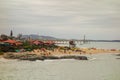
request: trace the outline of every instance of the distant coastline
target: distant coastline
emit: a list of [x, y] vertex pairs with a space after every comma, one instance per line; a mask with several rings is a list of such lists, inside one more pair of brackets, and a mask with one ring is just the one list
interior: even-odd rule
[[[22, 38], [26, 38], [31, 37], [33, 39], [37, 39], [50, 40], [79, 40], [77, 39], [66, 39], [62, 38], [64, 39], [54, 37], [52, 36], [39, 35], [35, 34], [31, 34], [29, 35], [23, 35]], [[120, 40], [97, 40], [89, 39], [90, 42], [120, 42]], [[82, 40], [81, 38], [80, 40]]]
[[120, 40], [90, 40], [88, 41], [95, 42], [120, 42]]

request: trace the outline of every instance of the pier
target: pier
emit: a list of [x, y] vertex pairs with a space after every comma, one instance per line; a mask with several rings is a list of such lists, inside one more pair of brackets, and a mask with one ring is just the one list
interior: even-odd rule
[[[68, 44], [70, 43], [68, 42], [72, 40], [61, 40], [62, 39], [58, 40], [41, 40], [44, 42], [52, 42], [56, 44]], [[76, 42], [74, 43], [77, 44], [81, 44], [90, 43], [90, 40], [73, 40], [72, 41]]]

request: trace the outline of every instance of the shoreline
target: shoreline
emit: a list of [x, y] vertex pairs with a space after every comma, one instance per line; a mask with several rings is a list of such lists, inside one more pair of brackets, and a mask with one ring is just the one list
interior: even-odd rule
[[38, 56], [38, 55], [35, 57], [36, 56], [32, 57], [27, 56], [26, 58], [26, 56], [19, 58], [13, 58], [15, 57], [11, 58], [5, 58], [3, 54], [2, 57], [0, 54], [0, 60], [7, 60], [7, 61], [11, 60], [9, 61], [14, 60], [27, 61], [34, 61], [41, 60], [39, 61], [53, 60], [63, 60], [61, 59], [65, 60], [63, 59], [70, 60], [83, 60], [88, 61], [92, 59], [96, 59], [94, 58], [92, 58], [92, 56], [101, 54], [105, 55], [103, 54], [107, 55], [111, 54], [110, 55], [118, 56], [118, 58], [115, 59], [119, 59], [120, 59], [119, 56], [120, 56], [120, 53], [101, 53], [97, 54], [91, 54], [93, 55], [87, 54], [61, 54], [49, 56]]
[[102, 49], [90, 48], [92, 49], [88, 48], [78, 48], [80, 49], [70, 50], [56, 49], [52, 51], [53, 50], [47, 50], [43, 51], [39, 49], [36, 49], [32, 51], [20, 52], [7, 52], [2, 55], [0, 55], [0, 58], [11, 59], [27, 60], [33, 61], [38, 60], [55, 59], [72, 59], [83, 60], [87, 60], [89, 59], [85, 56], [88, 54], [88, 55], [97, 54], [107, 54], [105, 53], [110, 54], [110, 53], [115, 54], [120, 54], [120, 51], [118, 50], [110, 50]]
[[3, 56], [3, 58], [8, 59], [12, 59], [25, 60], [33, 61], [40, 60], [44, 61], [45, 60], [50, 60], [63, 59], [69, 59], [82, 60], [87, 60], [89, 59], [85, 56], [77, 55], [60, 55], [62, 56], [58, 55], [60, 56], [54, 55], [47, 55], [49, 56], [35, 54], [23, 53], [20, 54], [16, 53], [5, 53]]

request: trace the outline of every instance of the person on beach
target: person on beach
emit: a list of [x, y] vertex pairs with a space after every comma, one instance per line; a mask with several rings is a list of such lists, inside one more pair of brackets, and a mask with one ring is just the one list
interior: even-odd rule
[[76, 45], [74, 41], [72, 40], [70, 41], [69, 42], [69, 47], [72, 48], [76, 47]]

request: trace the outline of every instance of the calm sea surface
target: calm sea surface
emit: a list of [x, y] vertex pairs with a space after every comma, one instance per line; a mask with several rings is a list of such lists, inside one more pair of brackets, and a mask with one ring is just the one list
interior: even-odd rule
[[[80, 60], [54, 60], [38, 61], [40, 60], [34, 61], [26, 61], [12, 60], [8, 60], [1, 58], [0, 61], [0, 80], [120, 80], [120, 59], [116, 59], [116, 58], [120, 58], [120, 56], [116, 56], [116, 55], [111, 53], [107, 54], [107, 53], [105, 54], [91, 54], [93, 55], [86, 54], [85, 57], [86, 55], [89, 59], [88, 61]], [[116, 48], [120, 43], [112, 43], [113, 44], [114, 44], [111, 48]], [[103, 43], [96, 43], [99, 44], [100, 44], [99, 47], [104, 45], [100, 45]], [[105, 43], [103, 44], [105, 44], [109, 46], [111, 44]], [[85, 47], [87, 46], [83, 45], [81, 46]], [[117, 45], [116, 47], [115, 44]], [[93, 44], [95, 44], [94, 42]], [[86, 45], [88, 45], [87, 43]], [[92, 45], [91, 43], [90, 45]], [[94, 47], [93, 45], [92, 47]]]
[[0, 59], [0, 80], [120, 80], [120, 60], [115, 58], [120, 58], [119, 56], [115, 56], [115, 54], [97, 54], [92, 55], [85, 55], [88, 56], [90, 59], [87, 61], [80, 60], [82, 61], [76, 60], [56, 60], [36, 61], [30, 62], [32, 61], [26, 61], [10, 60]]

